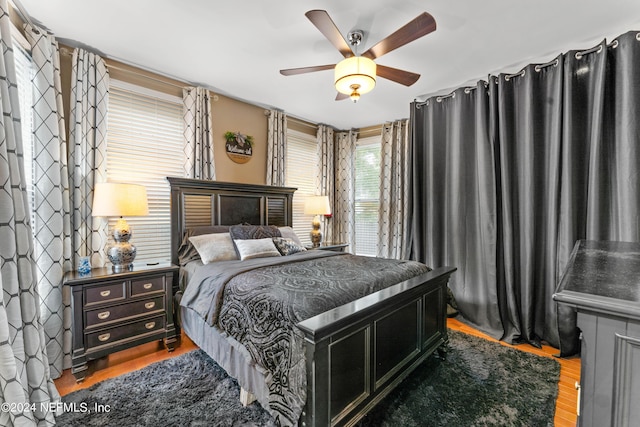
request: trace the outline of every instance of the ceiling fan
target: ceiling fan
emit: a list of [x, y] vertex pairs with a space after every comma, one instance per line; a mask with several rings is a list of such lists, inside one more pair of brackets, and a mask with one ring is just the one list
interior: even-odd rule
[[367, 93], [374, 88], [377, 76], [405, 85], [410, 86], [418, 80], [421, 75], [407, 71], [377, 64], [373, 61], [381, 56], [436, 30], [436, 20], [429, 14], [424, 12], [402, 27], [360, 55], [356, 55], [349, 44], [355, 48], [362, 40], [364, 33], [360, 30], [351, 31], [348, 35], [349, 45], [329, 15], [325, 10], [309, 10], [305, 15], [339, 51], [346, 58], [337, 64], [284, 69], [279, 72], [286, 76], [334, 69], [334, 83], [338, 93], [336, 100], [350, 98], [356, 103], [361, 94]]

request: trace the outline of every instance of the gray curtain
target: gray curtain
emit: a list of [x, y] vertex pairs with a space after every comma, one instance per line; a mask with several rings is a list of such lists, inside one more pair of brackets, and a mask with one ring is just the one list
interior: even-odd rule
[[106, 182], [106, 142], [109, 75], [103, 59], [93, 53], [78, 48], [73, 51], [71, 88], [69, 150], [68, 160], [70, 195], [72, 242], [72, 251], [75, 257], [73, 265], [77, 265], [79, 256], [89, 256], [93, 267], [105, 266], [104, 248], [107, 241], [107, 218], [91, 217], [94, 184], [98, 182]]
[[475, 87], [458, 89], [451, 96], [433, 98], [422, 104], [414, 103], [412, 107], [412, 182], [411, 186], [412, 202], [412, 257], [433, 267], [449, 265], [458, 267], [449, 284], [456, 298], [458, 307], [467, 320], [492, 336], [500, 339], [503, 330], [498, 304], [497, 271], [496, 255], [497, 245], [497, 209], [496, 178], [494, 170], [494, 144], [488, 90], [483, 81]]
[[267, 143], [267, 169], [266, 184], [276, 186], [285, 186], [286, 147], [287, 131], [287, 115], [282, 111], [274, 110], [270, 110], [268, 118]]
[[352, 252], [355, 244], [355, 221], [354, 198], [355, 181], [354, 166], [357, 135], [356, 131], [351, 130], [344, 132], [339, 132], [335, 133], [335, 155], [334, 159], [335, 187], [333, 213], [333, 238], [335, 242], [348, 243]]
[[[55, 424], [54, 414], [46, 409], [50, 402], [59, 401], [60, 397], [51, 379], [47, 355], [44, 328], [41, 322], [36, 267], [33, 257], [33, 238], [29, 220], [29, 209], [24, 170], [23, 148], [19, 110], [17, 84], [8, 5], [6, 0], [0, 0], [0, 43], [2, 50], [0, 57], [0, 104], [2, 124], [0, 130], [0, 251], [2, 259], [0, 266], [0, 285], [4, 295], [0, 302], [0, 399], [2, 403], [17, 404], [15, 411], [0, 410], [0, 426], [46, 426]], [[28, 405], [25, 410], [16, 410], [26, 404], [33, 404], [34, 408]]]
[[[335, 152], [334, 131], [332, 127], [319, 123], [317, 131], [317, 154], [318, 164], [316, 182], [316, 195], [328, 195], [332, 213], [335, 209], [335, 171], [334, 156]], [[328, 243], [335, 242], [334, 235], [333, 226], [335, 222], [333, 215], [329, 218], [321, 216], [321, 229], [323, 233], [323, 242]]]
[[[561, 164], [561, 189], [560, 198], [561, 212], [558, 237], [558, 274], [563, 271], [574, 243], [579, 239], [626, 241], [640, 241], [640, 115], [640, 32], [634, 31], [621, 35], [609, 45], [604, 42], [587, 53], [571, 50], [564, 57], [563, 146]], [[575, 353], [579, 347], [573, 310], [558, 305], [561, 354], [566, 355]]]
[[558, 346], [557, 322], [555, 308], [552, 298], [557, 282], [557, 260], [556, 243], [560, 192], [559, 183], [562, 124], [562, 89], [563, 69], [562, 64], [559, 60], [557, 65], [538, 67], [530, 65], [514, 76], [502, 75], [497, 78], [497, 90], [492, 90], [490, 96], [497, 96], [495, 113], [498, 118], [498, 152], [497, 165], [500, 175], [499, 195], [501, 212], [500, 241], [498, 245], [501, 270], [499, 285], [504, 332], [504, 339], [510, 342], [528, 342], [540, 347], [541, 337]]
[[60, 73], [60, 59], [58, 45], [53, 35], [41, 29], [26, 25], [25, 34], [31, 46], [34, 73], [33, 80], [33, 159], [24, 159], [32, 162], [33, 168], [34, 211], [32, 227], [34, 231], [34, 254], [37, 270], [41, 317], [47, 339], [47, 351], [53, 379], [59, 377], [63, 370], [71, 367], [71, 316], [69, 288], [62, 285], [64, 272], [72, 268], [71, 236], [66, 134], [63, 113]]
[[183, 89], [183, 107], [185, 150], [185, 176], [193, 179], [215, 180], [215, 171], [214, 152], [212, 136], [212, 120], [210, 98], [208, 89], [200, 87], [189, 87]]
[[[437, 258], [442, 261], [456, 261], [459, 268], [478, 256], [466, 245], [470, 231], [451, 228], [457, 214], [449, 208], [451, 199], [477, 197], [490, 200], [495, 197], [496, 216], [477, 215], [475, 229], [486, 227], [487, 234], [475, 233], [493, 258], [496, 269], [495, 275], [471, 274], [464, 281], [464, 293], [457, 276], [452, 287], [464, 316], [479, 324], [482, 329], [493, 329], [501, 324], [503, 339], [513, 342], [527, 342], [538, 346], [541, 339], [561, 348], [561, 355], [573, 354], [579, 349], [574, 312], [555, 304], [552, 297], [576, 239], [639, 241], [638, 213], [640, 209], [640, 148], [640, 34], [630, 31], [608, 45], [604, 42], [587, 51], [570, 51], [548, 64], [531, 65], [514, 75], [490, 77], [487, 116], [475, 121], [469, 138], [482, 139], [486, 135], [495, 148], [495, 155], [479, 159], [477, 170], [450, 171], [449, 153], [459, 134], [469, 132], [469, 116], [457, 116], [452, 110], [438, 117], [428, 115], [429, 106], [414, 105], [413, 173], [414, 177], [413, 205], [415, 214], [413, 253], [419, 259]], [[465, 187], [455, 187], [447, 180], [496, 174], [493, 195], [473, 180]], [[486, 319], [474, 318], [473, 307], [488, 304], [499, 307]], [[454, 123], [453, 134], [439, 139], [448, 123]], [[464, 294], [470, 287], [480, 297], [466, 301]], [[420, 163], [425, 151], [434, 156], [432, 163]], [[439, 235], [443, 223], [452, 236]], [[453, 104], [460, 96], [441, 101]], [[453, 253], [455, 258], [439, 259]], [[482, 83], [475, 92], [481, 95]], [[436, 105], [435, 97], [429, 103]]]
[[410, 177], [408, 119], [383, 124], [381, 139], [380, 181], [380, 201], [378, 223], [378, 235], [377, 256], [387, 258], [404, 259], [408, 257], [410, 241], [405, 238], [409, 233], [409, 205], [410, 195], [409, 191]]

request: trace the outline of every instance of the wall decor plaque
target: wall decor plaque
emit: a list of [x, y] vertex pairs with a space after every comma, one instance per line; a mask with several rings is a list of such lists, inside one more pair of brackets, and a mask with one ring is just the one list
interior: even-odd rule
[[231, 160], [237, 163], [246, 163], [251, 159], [253, 147], [253, 138], [249, 135], [244, 135], [239, 132], [229, 132], [231, 131], [225, 133], [225, 149], [228, 156]]

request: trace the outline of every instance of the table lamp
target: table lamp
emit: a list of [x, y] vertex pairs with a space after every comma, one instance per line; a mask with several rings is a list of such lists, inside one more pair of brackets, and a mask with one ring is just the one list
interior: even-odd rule
[[113, 230], [114, 244], [108, 244], [105, 249], [106, 254], [115, 272], [121, 272], [130, 269], [136, 256], [136, 247], [129, 242], [132, 234], [130, 226], [122, 216], [143, 216], [148, 214], [148, 206], [146, 188], [142, 185], [119, 183], [96, 183], [94, 190], [92, 216], [101, 217], [120, 216]]
[[306, 215], [315, 215], [312, 224], [311, 239], [313, 247], [315, 248], [319, 247], [322, 240], [322, 234], [320, 230], [320, 215], [330, 215], [331, 213], [330, 205], [328, 196], [311, 196], [306, 198], [305, 202], [304, 213]]

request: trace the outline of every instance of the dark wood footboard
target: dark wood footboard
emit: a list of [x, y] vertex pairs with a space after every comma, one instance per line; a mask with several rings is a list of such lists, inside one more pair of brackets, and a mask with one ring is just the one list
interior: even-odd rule
[[421, 363], [436, 350], [443, 349], [448, 341], [446, 325], [446, 287], [450, 276], [456, 269], [452, 267], [442, 267], [298, 323], [298, 327], [305, 333], [308, 386], [307, 403], [300, 420], [300, 425], [306, 427], [345, 426], [353, 425], [390, 392]]

